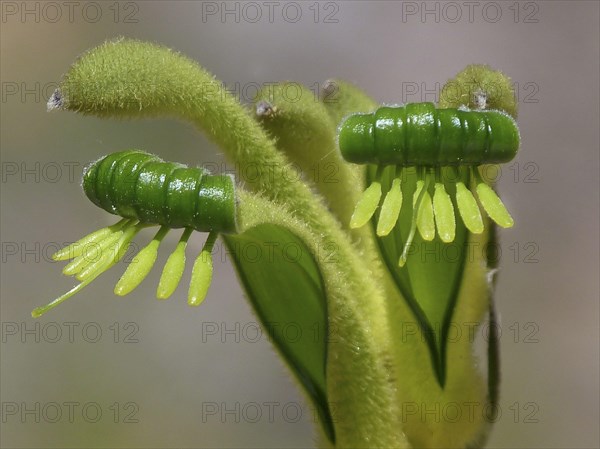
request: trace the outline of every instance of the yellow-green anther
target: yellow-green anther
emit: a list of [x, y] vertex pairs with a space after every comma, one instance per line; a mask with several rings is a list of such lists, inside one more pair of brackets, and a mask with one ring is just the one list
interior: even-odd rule
[[379, 204], [381, 196], [381, 184], [375, 180], [363, 193], [356, 206], [350, 221], [350, 228], [359, 228], [366, 224], [370, 220]]
[[476, 185], [476, 189], [479, 199], [484, 209], [490, 217], [500, 226], [506, 228], [512, 227], [514, 225], [514, 221], [509, 213], [500, 199], [490, 186], [489, 186], [483, 182]]
[[198, 306], [203, 302], [207, 294], [212, 278], [213, 265], [212, 264], [212, 254], [202, 251], [196, 259], [193, 267], [192, 276], [189, 288], [188, 299], [188, 304], [192, 306]]
[[142, 229], [143, 225], [140, 224], [136, 225], [131, 225], [127, 227], [122, 231], [122, 235], [116, 243], [113, 248], [108, 248], [104, 249], [99, 260], [87, 266], [75, 276], [78, 280], [83, 281], [90, 277], [94, 276], [107, 270], [119, 261], [125, 254], [130, 243], [137, 233]]
[[105, 227], [96, 231], [77, 241], [63, 248], [52, 255], [52, 259], [56, 261], [69, 260], [81, 255], [88, 245], [96, 243], [101, 240], [105, 239], [108, 235], [113, 234], [109, 227]]
[[155, 263], [157, 258], [159, 246], [162, 240], [169, 230], [169, 227], [162, 226], [151, 242], [138, 253], [133, 259], [115, 286], [114, 291], [116, 295], [122, 296], [126, 295], [135, 289], [146, 277]]
[[384, 236], [389, 234], [394, 227], [398, 219], [402, 204], [403, 198], [401, 187], [401, 178], [399, 177], [393, 180], [392, 185], [383, 202], [376, 231], [378, 236]]
[[[423, 240], [430, 241], [435, 237], [435, 226], [432, 201], [431, 197], [427, 189], [427, 185], [421, 180], [419, 180], [413, 197], [413, 207], [417, 214], [417, 227]], [[422, 189], [425, 189], [422, 196], [420, 195]], [[418, 200], [419, 196], [421, 199], [419, 203]]]
[[64, 275], [71, 276], [78, 274], [87, 267], [99, 261], [104, 256], [106, 252], [110, 252], [110, 248], [122, 237], [124, 231], [116, 231], [109, 235], [103, 240], [99, 242], [86, 245], [86, 251], [77, 257], [64, 267], [62, 271]]
[[187, 228], [183, 234], [175, 249], [169, 257], [163, 269], [162, 274], [157, 289], [156, 295], [158, 299], [166, 299], [176, 290], [184, 271], [186, 258], [185, 255], [185, 251], [189, 237], [194, 230], [191, 228]]
[[438, 234], [443, 242], [448, 243], [454, 241], [456, 225], [455, 221], [454, 208], [450, 197], [446, 191], [443, 183], [437, 182], [434, 188], [433, 207], [435, 218], [435, 222]]
[[114, 260], [116, 254], [118, 254], [117, 250], [117, 246], [122, 238], [122, 236], [115, 244], [112, 248], [108, 248], [103, 251], [99, 259], [94, 262], [87, 265], [78, 273], [77, 272], [76, 278], [81, 281], [83, 281], [90, 277], [92, 277], [98, 272], [102, 272], [108, 270], [112, 266], [110, 261]]
[[56, 261], [68, 260], [80, 256], [87, 249], [87, 245], [97, 243], [103, 240], [111, 234], [117, 231], [129, 220], [127, 219], [122, 219], [116, 224], [103, 228], [97, 230], [87, 235], [75, 242], [61, 249], [52, 255], [52, 259]]
[[212, 249], [218, 234], [214, 232], [211, 232], [208, 237], [206, 242], [202, 250], [196, 259], [193, 267], [190, 285], [188, 295], [188, 304], [192, 306], [197, 306], [201, 304], [206, 297], [212, 278], [213, 267], [212, 258]]
[[473, 195], [470, 190], [468, 190], [464, 183], [458, 182], [456, 185], [456, 199], [459, 212], [466, 227], [471, 233], [478, 234], [482, 233], [484, 229], [484, 226], [479, 207]]

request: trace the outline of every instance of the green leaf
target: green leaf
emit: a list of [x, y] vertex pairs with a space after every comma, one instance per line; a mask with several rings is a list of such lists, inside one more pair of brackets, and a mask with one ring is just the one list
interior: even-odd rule
[[[331, 337], [295, 351], [284, 340], [286, 358], [295, 374], [302, 382], [322, 416], [321, 421], [326, 428], [320, 435], [320, 444], [328, 446], [325, 435], [335, 435], [335, 447], [383, 447], [406, 448], [410, 447], [400, 427], [400, 407], [395, 396], [396, 388], [388, 321], [385, 313], [386, 303], [382, 285], [376, 281], [383, 272], [381, 264], [370, 264], [363, 254], [359, 257], [341, 235], [335, 232], [320, 232], [292, 215], [288, 209], [259, 196], [240, 189], [239, 216], [240, 237], [224, 236], [228, 240], [235, 241], [257, 228], [268, 230], [261, 233], [259, 242], [266, 239], [266, 248], [272, 248], [274, 243], [293, 243], [293, 247], [304, 248], [301, 255], [310, 254], [314, 260], [296, 260], [297, 267], [261, 262], [268, 274], [256, 274], [276, 286], [275, 292], [289, 295], [292, 287], [307, 291], [318, 281], [315, 274], [318, 270], [327, 306], [325, 317], [314, 316], [303, 320], [307, 325], [319, 328], [313, 323], [322, 321], [323, 336]], [[276, 297], [278, 314], [274, 319], [295, 320], [306, 312], [304, 304], [307, 300], [313, 310], [316, 300], [306, 299], [306, 294], [301, 298]], [[314, 356], [325, 350], [327, 355], [326, 372], [326, 402], [315, 386], [324, 385], [317, 375], [322, 371], [312, 362], [323, 358]], [[272, 297], [269, 291], [263, 287], [259, 290], [248, 288], [252, 301], [257, 304], [270, 304]], [[328, 404], [335, 413], [335, 421], [327, 415]], [[315, 269], [297, 271], [308, 262]], [[313, 368], [294, 368], [295, 361]], [[250, 264], [251, 260], [242, 260], [243, 265]], [[271, 230], [282, 228], [283, 234]], [[315, 373], [309, 378], [306, 373]], [[312, 356], [303, 352], [313, 352]]]
[[223, 236], [233, 260], [240, 280], [256, 313], [271, 339], [315, 404], [326, 434], [331, 441], [335, 441], [333, 424], [327, 403], [326, 382], [327, 337], [328, 333], [327, 308], [324, 286], [317, 263], [308, 248], [301, 239], [285, 228], [270, 224], [262, 224], [247, 230], [243, 234]]

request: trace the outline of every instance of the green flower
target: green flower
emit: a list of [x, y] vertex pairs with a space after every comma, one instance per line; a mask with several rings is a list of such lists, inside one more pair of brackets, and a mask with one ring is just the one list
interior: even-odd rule
[[[62, 272], [77, 278], [81, 283], [46, 306], [34, 310], [33, 316], [39, 316], [79, 291], [121, 259], [135, 235], [144, 227], [159, 227], [153, 239], [135, 257], [115, 287], [115, 294], [126, 295], [141, 283], [155, 263], [160, 242], [171, 228], [183, 228], [183, 235], [164, 267], [156, 297], [167, 298], [174, 292], [184, 272], [186, 243], [194, 230], [210, 233], [194, 264], [187, 302], [197, 306], [206, 296], [212, 272], [211, 252], [217, 236], [222, 238], [255, 313], [265, 326], [270, 338], [320, 417], [318, 444], [323, 447], [473, 447], [483, 444], [491, 424], [485, 416], [465, 414], [454, 422], [405, 412], [406, 403], [443, 408], [445, 404], [470, 403], [495, 406], [498, 399], [497, 339], [489, 339], [488, 379], [479, 371], [471, 340], [449, 341], [448, 330], [454, 325], [495, 319], [489, 272], [496, 264], [483, 251], [466, 254], [465, 248], [482, 248], [496, 239], [494, 223], [510, 228], [513, 221], [491, 186], [484, 182], [474, 164], [457, 167], [440, 163], [405, 166], [350, 163], [341, 156], [338, 132], [341, 120], [356, 113], [371, 114], [378, 105], [359, 89], [342, 80], [327, 81], [322, 99], [303, 86], [292, 102], [286, 94], [289, 83], [272, 84], [258, 94], [252, 109], [242, 107], [214, 76], [189, 59], [162, 46], [118, 38], [90, 51], [75, 62], [50, 100], [49, 108], [113, 118], [175, 116], [196, 124], [240, 168], [232, 202], [216, 202], [231, 214], [183, 197], [167, 180], [149, 182], [140, 172], [118, 165], [124, 153], [114, 153], [101, 160], [114, 161], [92, 182], [83, 182], [85, 192], [95, 204], [123, 219], [111, 226], [98, 230], [53, 255], [56, 260], [72, 260]], [[497, 109], [516, 117], [516, 105], [508, 77], [485, 66], [470, 66], [447, 84], [439, 108]], [[452, 244], [460, 251], [457, 257], [431, 261], [422, 255], [437, 255]], [[302, 337], [292, 342], [282, 331], [290, 322], [302, 329]], [[250, 245], [266, 256], [253, 261], [245, 257], [243, 248]], [[153, 160], [176, 171], [182, 166]], [[407, 339], [406, 326], [419, 330]], [[212, 187], [204, 198], [218, 199]], [[285, 248], [293, 247], [297, 257], [290, 258]], [[481, 214], [476, 196], [487, 216]]]

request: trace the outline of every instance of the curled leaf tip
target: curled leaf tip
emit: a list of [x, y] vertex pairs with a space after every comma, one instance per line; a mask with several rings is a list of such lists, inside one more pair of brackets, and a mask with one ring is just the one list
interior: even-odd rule
[[58, 87], [53, 93], [49, 99], [47, 103], [47, 111], [50, 112], [57, 109], [62, 109], [63, 105], [63, 96], [61, 91]]
[[512, 81], [507, 75], [486, 65], [475, 64], [468, 66], [445, 84], [440, 95], [439, 107], [448, 108], [464, 106], [471, 109], [502, 110], [514, 118], [517, 116], [517, 104]]

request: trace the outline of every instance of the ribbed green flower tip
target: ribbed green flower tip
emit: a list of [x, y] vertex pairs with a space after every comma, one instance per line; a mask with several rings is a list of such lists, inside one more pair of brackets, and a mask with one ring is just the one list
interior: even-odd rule
[[31, 315], [37, 318], [80, 291], [87, 285], [122, 259], [135, 235], [143, 228], [160, 225], [159, 230], [149, 244], [137, 253], [114, 288], [115, 295], [124, 296], [136, 289], [149, 273], [157, 260], [159, 247], [164, 238], [172, 228], [185, 228], [180, 240], [166, 263], [157, 289], [157, 298], [166, 299], [176, 290], [185, 269], [185, 251], [188, 239], [193, 231], [208, 231], [209, 235], [206, 243], [194, 266], [190, 286], [189, 305], [199, 305], [207, 294], [211, 282], [212, 270], [211, 251], [219, 234], [237, 232], [237, 203], [233, 178], [226, 175], [211, 175], [201, 168], [188, 168], [180, 164], [168, 164], [155, 156], [135, 150], [110, 154], [86, 167], [82, 184], [85, 192], [92, 202], [109, 212], [123, 217], [118, 223], [94, 232], [53, 254], [53, 260], [70, 260], [63, 270], [63, 274], [76, 277], [81, 283], [47, 305], [34, 310]]
[[228, 175], [214, 175], [201, 168], [188, 167], [182, 164], [166, 162], [154, 155], [138, 150], [130, 150], [108, 154], [86, 167], [82, 183], [85, 194], [95, 204], [108, 212], [145, 223], [159, 224], [171, 228], [189, 227], [201, 232], [210, 232], [235, 233], [237, 228], [235, 185], [233, 177]]
[[[357, 203], [350, 224], [351, 229], [363, 226], [375, 215], [383, 197], [376, 228], [377, 235], [381, 237], [388, 235], [396, 225], [401, 213], [404, 186], [402, 178], [403, 170], [415, 166], [418, 176], [412, 203], [411, 228], [398, 264], [403, 266], [417, 229], [424, 241], [432, 241], [437, 235], [443, 243], [453, 242], [456, 234], [455, 208], [467, 229], [474, 234], [482, 233], [484, 228], [479, 207], [473, 193], [476, 194], [483, 209], [492, 220], [502, 227], [511, 227], [514, 221], [493, 189], [484, 182], [477, 169], [481, 165], [508, 162], [516, 156], [520, 143], [519, 130], [513, 118], [502, 111], [471, 110], [451, 108], [437, 110], [432, 103], [416, 103], [398, 107], [382, 107], [371, 113], [350, 115], [340, 125], [338, 142], [342, 157], [348, 162], [358, 164], [373, 164], [379, 166], [376, 175]], [[475, 185], [472, 194], [462, 182], [443, 179], [442, 172], [449, 169], [458, 173], [463, 165], [471, 170]], [[383, 167], [394, 166], [395, 173], [389, 192], [381, 192]], [[452, 183], [456, 184], [455, 203], [446, 188]]]

